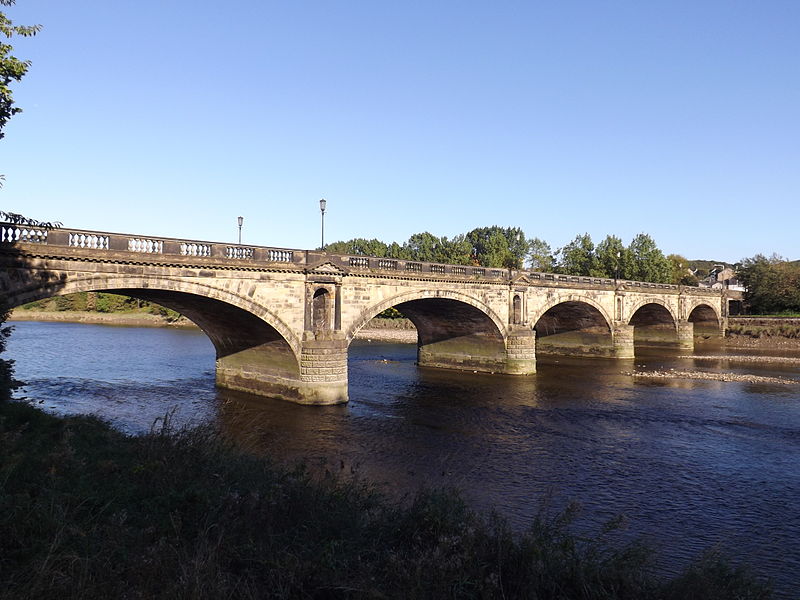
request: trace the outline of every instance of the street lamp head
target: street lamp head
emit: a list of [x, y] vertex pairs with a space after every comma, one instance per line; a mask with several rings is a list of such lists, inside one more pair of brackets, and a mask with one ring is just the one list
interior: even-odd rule
[[241, 227], [242, 227], [243, 223], [243, 217], [241, 216], [239, 216], [237, 220], [238, 220], [238, 226]]
[[321, 199], [319, 202], [321, 212], [324, 213], [326, 209], [326, 201], [325, 199]]

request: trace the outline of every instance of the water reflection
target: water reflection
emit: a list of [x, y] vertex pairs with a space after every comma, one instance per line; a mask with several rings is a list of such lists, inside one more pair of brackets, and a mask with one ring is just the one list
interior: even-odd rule
[[[634, 370], [698, 369], [800, 378], [797, 365], [683, 358], [678, 351], [641, 352], [631, 361], [541, 356], [536, 375], [527, 377], [491, 376], [416, 368], [414, 346], [353, 344], [350, 359], [350, 405], [329, 407], [307, 407], [214, 389], [213, 349], [203, 336], [193, 332], [20, 322], [9, 349], [18, 361], [18, 376], [30, 382], [27, 393], [58, 413], [97, 412], [127, 431], [142, 431], [173, 405], [180, 421], [197, 422], [215, 419], [241, 446], [288, 464], [303, 459], [311, 469], [380, 481], [389, 495], [399, 496], [427, 485], [457, 485], [478, 508], [500, 510], [518, 529], [526, 526], [546, 500], [559, 507], [574, 499], [585, 507], [581, 526], [589, 529], [621, 512], [628, 516], [632, 535], [644, 535], [663, 548], [667, 567], [674, 568], [702, 549], [715, 544], [747, 559], [776, 578], [785, 595], [800, 584], [800, 515], [793, 504], [800, 495], [800, 414], [799, 386], [694, 380], [648, 380], [629, 375]], [[703, 346], [699, 352], [718, 355], [725, 349]]]

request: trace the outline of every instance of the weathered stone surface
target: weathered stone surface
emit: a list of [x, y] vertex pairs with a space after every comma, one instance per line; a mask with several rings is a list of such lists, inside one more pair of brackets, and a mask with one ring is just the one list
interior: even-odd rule
[[147, 299], [177, 310], [198, 324], [213, 342], [217, 352], [217, 382], [219, 386], [311, 404], [347, 402], [347, 357], [349, 342], [373, 317], [389, 307], [396, 307], [417, 326], [419, 365], [521, 375], [536, 373], [536, 352], [547, 352], [623, 358], [633, 358], [635, 345], [668, 343], [691, 349], [694, 331], [724, 333], [728, 300], [718, 291], [665, 285], [394, 260], [343, 256], [298, 250], [254, 248], [103, 233], [59, 231], [47, 244], [21, 243], [0, 245], [0, 289], [3, 301], [10, 307], [47, 297], [85, 291], [109, 291]]

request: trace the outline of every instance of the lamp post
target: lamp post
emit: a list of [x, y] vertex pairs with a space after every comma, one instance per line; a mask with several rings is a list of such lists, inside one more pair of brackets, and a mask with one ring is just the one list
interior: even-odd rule
[[618, 251], [616, 256], [617, 260], [615, 262], [615, 285], [619, 277], [619, 264], [621, 256], [621, 251]]
[[238, 244], [241, 245], [241, 234], [243, 222], [243, 217], [239, 216], [237, 220], [238, 222]]
[[321, 248], [323, 251], [325, 246], [324, 241], [324, 216], [326, 208], [326, 201], [323, 197], [319, 202], [321, 214]]

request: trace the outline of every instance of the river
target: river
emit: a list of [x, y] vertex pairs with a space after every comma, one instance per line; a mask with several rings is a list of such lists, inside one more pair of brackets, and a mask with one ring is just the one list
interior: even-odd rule
[[[628, 537], [643, 536], [659, 550], [664, 571], [673, 572], [701, 550], [715, 545], [774, 579], [778, 598], [800, 597], [800, 385], [672, 379], [656, 380], [631, 377], [633, 368], [746, 373], [800, 381], [800, 368], [795, 364], [685, 358], [666, 349], [638, 355], [635, 361], [539, 357], [538, 374], [527, 377], [494, 376], [416, 368], [414, 345], [353, 342], [349, 363], [350, 404], [342, 406], [306, 407], [214, 389], [214, 349], [202, 333], [192, 330], [116, 327], [83, 324], [17, 322], [7, 355], [16, 360], [16, 377], [28, 383], [22, 394], [56, 414], [96, 413], [128, 433], [142, 432], [170, 411], [177, 425], [216, 421], [246, 448], [285, 463], [305, 461], [312, 470], [327, 470], [380, 483], [389, 495], [397, 497], [425, 486], [457, 486], [478, 510], [496, 509], [520, 530], [546, 505], [558, 509], [575, 500], [583, 507], [576, 527], [583, 532], [596, 531], [602, 523], [619, 514], [626, 515]], [[709, 347], [696, 353], [719, 355], [727, 350]]]

